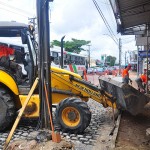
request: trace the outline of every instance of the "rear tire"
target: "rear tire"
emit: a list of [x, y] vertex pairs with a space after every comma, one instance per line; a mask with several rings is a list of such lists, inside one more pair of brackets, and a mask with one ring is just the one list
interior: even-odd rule
[[15, 105], [13, 101], [13, 98], [9, 91], [4, 88], [0, 87], [0, 131], [3, 131], [4, 130], [11, 125], [14, 119], [15, 113]]
[[56, 120], [59, 125], [60, 125], [63, 132], [77, 133], [81, 133], [87, 128], [90, 123], [91, 119], [91, 113], [86, 102], [83, 101], [79, 98], [74, 97], [72, 98], [67, 98], [62, 101], [57, 105], [56, 110]]

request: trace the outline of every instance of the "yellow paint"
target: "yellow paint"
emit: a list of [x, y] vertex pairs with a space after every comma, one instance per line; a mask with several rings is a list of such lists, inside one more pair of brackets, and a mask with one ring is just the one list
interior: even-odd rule
[[[26, 108], [24, 115], [24, 117], [31, 117], [29, 118], [39, 117], [39, 113], [40, 107], [39, 109], [40, 106], [39, 95], [37, 94], [34, 95], [33, 94]], [[27, 95], [19, 95], [20, 100], [21, 104], [22, 106], [25, 101], [27, 97]], [[35, 110], [33, 112], [29, 112], [27, 111], [28, 107], [30, 110]]]
[[[77, 78], [82, 79], [80, 75], [67, 70], [58, 68], [59, 67], [51, 67], [51, 70], [59, 73], [65, 73], [71, 75], [72, 75]], [[60, 74], [58, 75], [62, 75], [64, 74]]]
[[[102, 104], [106, 107], [110, 106], [111, 108], [112, 106], [112, 104], [110, 100], [99, 92], [93, 90], [89, 88], [85, 85], [77, 82], [75, 81], [70, 81], [70, 75], [73, 75], [74, 77], [82, 80], [81, 76], [75, 73], [62, 69], [55, 67], [51, 67], [52, 88], [59, 90], [60, 90], [73, 93], [73, 95], [72, 96], [79, 97], [84, 101], [88, 101], [88, 98], [91, 98], [96, 101]], [[28, 95], [20, 95], [19, 94], [18, 88], [13, 78], [3, 70], [0, 70], [0, 82], [2, 83], [10, 89], [15, 95], [19, 95], [19, 98], [18, 99], [16, 98], [15, 100], [16, 108], [21, 108], [27, 96]], [[27, 108], [29, 112], [25, 111], [24, 117], [37, 117], [39, 116], [40, 104], [39, 95], [37, 94], [32, 96], [27, 107]], [[65, 114], [64, 118], [63, 118], [66, 123], [70, 126], [76, 126], [79, 122], [80, 121], [79, 112], [73, 108], [67, 108], [69, 109], [65, 110], [63, 114]], [[66, 98], [71, 96], [65, 94], [53, 93], [52, 96], [52, 102], [53, 104], [57, 104], [59, 103]], [[73, 122], [70, 123], [67, 118], [68, 110], [75, 111], [76, 115], [79, 117], [76, 121], [72, 123]], [[116, 104], [114, 104], [114, 108], [116, 108]]]
[[[62, 74], [58, 74], [54, 72], [53, 71], [51, 75], [52, 79], [52, 87], [56, 89], [64, 90], [72, 92], [73, 94], [82, 95], [82, 96], [81, 100], [82, 99], [86, 101], [87, 101], [88, 98], [91, 98], [96, 101], [104, 105], [106, 106], [104, 107], [112, 106], [111, 103], [111, 101], [106, 97], [102, 94], [101, 95], [100, 91], [96, 91], [92, 89], [81, 83], [79, 83], [75, 81], [70, 81], [69, 76], [69, 75]], [[58, 99], [57, 97], [57, 101], [59, 101]]]
[[2, 83], [10, 89], [15, 95], [19, 95], [19, 93], [18, 88], [14, 79], [8, 74], [4, 71], [2, 70], [0, 70], [0, 83]]
[[[65, 124], [70, 127], [76, 127], [80, 122], [80, 114], [78, 110], [76, 108], [72, 107], [66, 107], [62, 112], [62, 117], [61, 115], [64, 124]], [[69, 113], [74, 113], [74, 118], [73, 121], [70, 117], [69, 119]]]

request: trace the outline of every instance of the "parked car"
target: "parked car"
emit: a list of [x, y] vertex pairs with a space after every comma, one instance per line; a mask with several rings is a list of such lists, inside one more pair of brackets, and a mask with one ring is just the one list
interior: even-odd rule
[[104, 75], [105, 73], [104, 74], [104, 69], [102, 68], [97, 68], [96, 71], [97, 74], [100, 75]]
[[94, 68], [88, 68], [87, 70], [87, 74], [93, 73], [94, 72]]

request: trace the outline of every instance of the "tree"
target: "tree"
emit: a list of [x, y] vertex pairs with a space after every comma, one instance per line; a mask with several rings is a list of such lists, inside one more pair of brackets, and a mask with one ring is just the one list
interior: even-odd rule
[[[83, 50], [85, 50], [81, 47], [88, 44], [92, 41], [90, 41], [80, 40], [72, 38], [71, 41], [67, 41], [65, 42], [64, 40], [64, 47], [65, 51], [77, 53], [80, 53], [82, 49]], [[53, 40], [51, 43], [51, 47], [56, 46], [62, 47], [61, 46], [61, 42], [57, 40]]]
[[110, 66], [114, 66], [116, 59], [116, 57], [110, 56], [110, 55], [106, 57], [106, 63], [110, 65]]

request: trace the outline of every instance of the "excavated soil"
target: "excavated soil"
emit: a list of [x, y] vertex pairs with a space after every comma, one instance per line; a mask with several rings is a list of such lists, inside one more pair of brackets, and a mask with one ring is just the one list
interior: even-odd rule
[[16, 141], [10, 144], [8, 148], [6, 149], [9, 150], [21, 150], [19, 149], [24, 150], [72, 150], [74, 147], [73, 143], [67, 141], [63, 139], [62, 140], [60, 143], [55, 143], [51, 141], [39, 143], [36, 142], [38, 141], [33, 140], [29, 141], [25, 140]]
[[116, 144], [116, 150], [150, 150], [150, 137], [146, 136], [146, 129], [149, 128], [150, 128], [150, 103], [148, 104], [147, 104], [143, 112], [140, 114], [136, 116], [133, 116], [126, 112], [123, 113], [120, 125], [117, 139]]

